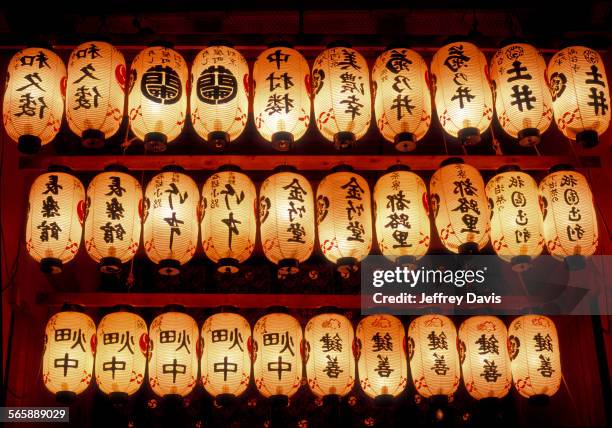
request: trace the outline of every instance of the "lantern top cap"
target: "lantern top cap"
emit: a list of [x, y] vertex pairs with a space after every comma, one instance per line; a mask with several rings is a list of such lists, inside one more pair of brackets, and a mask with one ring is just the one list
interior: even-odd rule
[[296, 167], [292, 165], [288, 165], [284, 164], [282, 165], [278, 165], [274, 167], [273, 171], [274, 173], [289, 172], [296, 172], [298, 171]]
[[449, 157], [440, 163], [440, 168], [444, 167], [445, 166], [456, 164], [463, 164], [465, 163], [463, 159], [460, 157]]
[[129, 170], [126, 166], [121, 164], [115, 163], [111, 164], [109, 164], [104, 167], [104, 171], [107, 172], [122, 172], [127, 173]]
[[85, 310], [84, 306], [78, 304], [70, 303], [67, 302], [62, 305], [60, 311], [63, 312], [76, 312], [83, 313], [86, 311]]
[[174, 44], [171, 42], [167, 40], [163, 39], [156, 39], [148, 43], [148, 47], [160, 47], [170, 49], [174, 49]]
[[326, 45], [326, 49], [339, 48], [352, 48], [352, 45], [348, 42], [341, 40], [337, 40], [335, 41], [330, 42]]
[[242, 172], [241, 168], [237, 165], [231, 164], [224, 164], [226, 165], [221, 165], [218, 169], [219, 172]]
[[398, 162], [398, 163], [392, 165], [387, 168], [386, 172], [406, 171], [411, 171], [411, 169], [409, 166]]
[[330, 169], [332, 173], [341, 172], [354, 172], [354, 168], [350, 165], [344, 164], [338, 164], [340, 165], [336, 165]]
[[166, 165], [161, 168], [161, 172], [184, 172], [185, 170], [182, 166], [173, 164], [170, 164]]
[[342, 315], [342, 311], [339, 307], [335, 306], [327, 305], [329, 306], [322, 306], [316, 309], [316, 313], [317, 315], [330, 314], [337, 314]]
[[531, 45], [530, 41], [522, 37], [514, 36], [503, 39], [503, 40], [500, 41], [499, 45], [498, 45], [500, 49], [515, 44], [526, 44]]
[[218, 47], [228, 47], [233, 49], [234, 48], [234, 44], [224, 39], [214, 39], [209, 41], [208, 46], [209, 47], [217, 46]]
[[575, 171], [575, 169], [572, 165], [568, 164], [558, 164], [551, 167], [548, 172], [551, 174], [556, 172], [565, 171]]
[[506, 172], [510, 172], [521, 171], [521, 169], [519, 165], [511, 164], [506, 164], [508, 165], [503, 165], [496, 170], [496, 173], [499, 174]]
[[136, 314], [136, 310], [134, 306], [127, 304], [121, 303], [123, 304], [118, 304], [112, 307], [111, 309], [112, 313], [119, 312], [123, 312], [132, 313]]
[[388, 51], [398, 49], [410, 49], [410, 43], [406, 40], [397, 40], [390, 43], [385, 47], [384, 51]]
[[237, 306], [231, 305], [221, 305], [216, 308], [217, 310], [218, 311], [214, 314], [225, 313], [232, 313], [239, 314], [239, 309]]
[[277, 305], [272, 305], [274, 306], [270, 306], [265, 309], [264, 314], [267, 315], [275, 313], [289, 314], [289, 308], [285, 306]]
[[292, 49], [294, 47], [293, 44], [285, 40], [281, 39], [277, 40], [275, 40], [268, 43], [267, 47], [270, 48], [288, 48]]
[[50, 164], [48, 167], [48, 172], [56, 172], [71, 173], [72, 171], [70, 168], [64, 165], [56, 164]]
[[474, 37], [470, 35], [463, 35], [459, 34], [457, 35], [452, 35], [447, 37], [443, 42], [443, 46], [445, 46], [449, 44], [460, 43], [470, 43], [475, 45]]
[[25, 48], [36, 48], [45, 49], [53, 51], [52, 43], [51, 40], [46, 39], [42, 39], [38, 37], [33, 37], [26, 41], [25, 46]]
[[167, 313], [171, 312], [186, 313], [186, 309], [185, 306], [178, 304], [168, 304], [161, 309], [161, 313]]

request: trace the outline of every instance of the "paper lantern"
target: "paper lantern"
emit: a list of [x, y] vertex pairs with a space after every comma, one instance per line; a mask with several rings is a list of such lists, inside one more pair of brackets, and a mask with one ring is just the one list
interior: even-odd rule
[[420, 177], [413, 173], [408, 171], [406, 167], [398, 166], [378, 179], [374, 188], [375, 228], [379, 247], [382, 254], [401, 264], [412, 264], [428, 252], [430, 241], [430, 231], [428, 198], [426, 185]]
[[343, 397], [351, 391], [355, 382], [355, 364], [353, 352], [354, 333], [351, 321], [342, 315], [333, 313], [324, 313], [310, 319], [305, 328], [305, 337], [307, 353], [306, 364], [306, 369], [309, 387], [316, 396], [322, 398], [328, 396]]
[[82, 44], [75, 48], [71, 54], [68, 63], [66, 114], [67, 121], [72, 132], [82, 137], [82, 144], [89, 148], [101, 148], [105, 140], [114, 135], [119, 129], [123, 119], [124, 111], [126, 83], [126, 65], [124, 57], [120, 51], [108, 43], [97, 41], [90, 41]]
[[259, 213], [261, 240], [264, 253], [269, 260], [279, 266], [279, 274], [297, 273], [299, 263], [308, 259], [312, 253], [315, 239], [314, 210], [314, 200], [313, 191], [308, 181], [303, 176], [291, 171], [284, 171], [275, 174], [267, 178], [261, 185], [259, 200]]
[[306, 59], [297, 51], [289, 47], [277, 46], [263, 51], [258, 57], [254, 64], [253, 73], [254, 91], [253, 110], [256, 128], [261, 136], [278, 150], [288, 150], [294, 142], [300, 139], [305, 133], [310, 122], [311, 101], [310, 96], [310, 70]]
[[249, 351], [252, 344], [251, 329], [247, 320], [240, 315], [232, 313], [217, 313], [207, 319], [202, 328], [203, 349], [201, 363], [201, 371], [202, 383], [207, 392], [219, 400], [227, 399], [240, 396], [249, 386], [251, 370], [251, 361]]
[[46, 325], [42, 366], [42, 376], [45, 387], [57, 397], [58, 401], [71, 401], [79, 394], [86, 390], [91, 381], [94, 365], [94, 358], [96, 342], [96, 326], [90, 317], [80, 312], [72, 311], [62, 311], [51, 317]]
[[119, 171], [108, 171], [98, 174], [90, 183], [87, 190], [87, 214], [85, 222], [85, 247], [90, 257], [100, 264], [100, 270], [105, 273], [118, 273], [121, 269], [121, 264], [130, 261], [136, 253], [140, 242], [142, 203], [142, 189], [138, 181], [129, 174]]
[[153, 177], [146, 187], [143, 241], [145, 250], [150, 260], [159, 265], [159, 273], [166, 275], [175, 275], [179, 273], [180, 266], [188, 262], [193, 256], [196, 249], [198, 237], [198, 208], [200, 201], [199, 189], [194, 181], [188, 176], [173, 168], [167, 168], [168, 170]]
[[420, 316], [411, 322], [408, 329], [408, 353], [412, 378], [417, 392], [427, 398], [434, 396], [450, 396], [454, 394], [459, 384], [460, 376], [460, 363], [457, 348], [457, 335], [455, 327], [451, 320], [446, 316], [433, 314]]
[[493, 115], [493, 103], [491, 90], [489, 85], [487, 60], [482, 52], [472, 43], [463, 41], [445, 45], [437, 51], [432, 60], [431, 69], [433, 80], [436, 110], [438, 117], [443, 128], [449, 135], [459, 138], [463, 145], [471, 145], [479, 143], [481, 134], [489, 128]]
[[317, 218], [319, 245], [324, 256], [330, 261], [337, 264], [341, 273], [348, 273], [354, 265], [368, 255], [372, 245], [372, 226], [371, 197], [368, 184], [364, 178], [352, 172], [346, 171], [339, 171], [326, 176], [320, 183], [317, 190]]
[[36, 178], [31, 187], [29, 197], [25, 242], [28, 254], [35, 260], [41, 263], [41, 270], [46, 273], [60, 273], [63, 265], [73, 259], [80, 247], [83, 229], [83, 222], [85, 214], [85, 191], [83, 185], [75, 176], [62, 172], [51, 172], [43, 174]]
[[249, 100], [249, 67], [243, 56], [236, 50], [230, 47], [217, 45], [207, 47], [198, 53], [194, 60], [191, 71], [191, 84], [192, 88], [190, 102], [192, 123], [199, 136], [206, 140], [211, 147], [218, 150], [224, 149], [228, 143], [238, 138], [245, 128], [248, 116]]
[[136, 393], [143, 384], [148, 354], [149, 337], [147, 325], [141, 317], [133, 313], [124, 311], [111, 313], [103, 317], [98, 326], [97, 333], [97, 351], [95, 365], [96, 381], [99, 389], [104, 393], [116, 399], [126, 398]]
[[201, 223], [202, 237], [202, 244], [207, 257], [219, 265], [219, 271], [237, 273], [239, 264], [248, 259], [252, 253], [256, 242], [256, 211], [257, 195], [255, 186], [249, 177], [240, 172], [232, 170], [222, 170], [212, 175], [205, 183], [202, 192], [202, 219]]
[[317, 127], [323, 136], [329, 141], [333, 141], [337, 149], [344, 149], [352, 147], [357, 140], [364, 136], [369, 127], [371, 119], [371, 98], [368, 65], [364, 58], [356, 51], [347, 46], [327, 48], [315, 60], [312, 72], [314, 111]]
[[140, 52], [133, 60], [130, 72], [130, 85], [128, 99], [128, 110], [131, 130], [140, 139], [144, 141], [146, 148], [154, 152], [166, 151], [167, 144], [177, 138], [181, 132], [185, 123], [187, 106], [187, 90], [186, 86], [188, 75], [187, 63], [179, 53], [167, 47], [156, 46], [147, 48]]
[[598, 144], [598, 136], [604, 133], [609, 126], [611, 115], [609, 108], [610, 102], [610, 93], [604, 63], [600, 55], [594, 50], [580, 46], [572, 46], [561, 50], [552, 57], [547, 67], [547, 77], [552, 97], [554, 117], [558, 127], [566, 137], [576, 141], [586, 147], [592, 147]]
[[356, 346], [358, 370], [361, 388], [369, 397], [382, 401], [399, 396], [407, 386], [407, 368], [404, 327], [399, 319], [390, 315], [371, 315], [362, 319], [359, 323], [356, 330]]
[[372, 76], [374, 96], [374, 109], [378, 128], [383, 137], [394, 144], [395, 148], [400, 151], [411, 151], [415, 149], [417, 141], [423, 138], [430, 126], [432, 113], [431, 96], [429, 89], [429, 76], [426, 63], [420, 55], [411, 49], [401, 48], [395, 48], [384, 51], [377, 59], [372, 70]]
[[292, 316], [282, 313], [272, 313], [259, 318], [253, 329], [253, 372], [256, 387], [263, 396], [274, 400], [285, 401], [293, 395], [301, 385], [302, 373], [302, 328], [298, 321]]
[[544, 245], [542, 212], [539, 207], [538, 192], [537, 184], [533, 178], [516, 167], [508, 167], [501, 172], [494, 176], [487, 184], [486, 189], [491, 215], [491, 225], [490, 238], [495, 252], [502, 259], [513, 264], [513, 269], [520, 271], [529, 266], [532, 260], [536, 258], [541, 254]]
[[161, 397], [172, 396], [184, 397], [192, 391], [197, 382], [198, 372], [198, 361], [200, 357], [200, 339], [198, 326], [193, 318], [181, 312], [166, 312], [155, 318], [150, 326], [150, 359], [148, 365], [148, 376], [150, 386], [154, 393]]
[[508, 345], [511, 362], [511, 368], [515, 389], [523, 396], [529, 398], [539, 396], [551, 396], [555, 394], [560, 386], [562, 375], [558, 337], [554, 322], [549, 318], [542, 315], [525, 315], [515, 319], [510, 325], [508, 331]]
[[543, 233], [547, 248], [551, 255], [566, 262], [569, 268], [581, 268], [584, 264], [584, 257], [593, 255], [597, 249], [598, 241], [598, 227], [596, 213], [592, 193], [585, 177], [578, 172], [568, 169], [560, 169], [553, 172], [545, 177], [539, 184], [540, 203], [543, 215]]
[[493, 398], [503, 398], [509, 392], [512, 380], [509, 355], [507, 348], [508, 335], [505, 325], [499, 318], [492, 316], [475, 316], [467, 319], [461, 324], [458, 334], [459, 338], [459, 350], [462, 368], [464, 385], [469, 394], [476, 399]]
[[3, 104], [3, 123], [8, 136], [18, 144], [18, 149], [23, 153], [31, 154], [37, 152], [42, 145], [46, 145], [54, 139], [60, 129], [64, 110], [64, 99], [66, 83], [66, 68], [60, 57], [48, 49], [34, 47], [30, 47], [19, 51], [11, 59], [8, 66], [6, 83]]
[[552, 99], [546, 81], [546, 64], [540, 52], [533, 46], [523, 43], [514, 43], [501, 48], [491, 60], [491, 74], [495, 96], [495, 108], [499, 123], [507, 134], [519, 140], [521, 146], [531, 146], [539, 143], [543, 132], [547, 130], [552, 120]]
[[480, 173], [472, 166], [464, 164], [462, 160], [452, 158], [443, 163], [441, 167], [433, 175], [430, 182], [430, 199], [436, 227], [442, 243], [452, 253], [471, 254], [476, 253], [488, 243], [490, 227], [490, 217], [488, 204], [486, 199], [484, 183]]

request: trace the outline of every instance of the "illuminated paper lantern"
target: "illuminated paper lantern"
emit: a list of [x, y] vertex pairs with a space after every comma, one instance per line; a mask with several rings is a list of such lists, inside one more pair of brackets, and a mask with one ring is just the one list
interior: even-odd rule
[[18, 149], [23, 153], [31, 154], [37, 152], [42, 145], [46, 145], [54, 139], [60, 129], [64, 110], [64, 98], [66, 83], [66, 68], [60, 57], [48, 49], [34, 47], [30, 47], [19, 51], [11, 59], [8, 66], [6, 83], [3, 104], [3, 123], [8, 136], [18, 144]]
[[305, 133], [310, 122], [311, 101], [310, 96], [310, 70], [306, 59], [297, 51], [289, 47], [276, 46], [263, 51], [258, 57], [254, 64], [253, 73], [254, 89], [253, 110], [256, 128], [261, 136], [278, 150], [288, 150], [294, 142], [300, 139]]
[[430, 242], [430, 231], [428, 198], [426, 185], [420, 177], [406, 169], [407, 167], [397, 166], [378, 179], [374, 188], [375, 229], [379, 247], [382, 254], [401, 264], [412, 264], [427, 253]]
[[109, 171], [98, 174], [88, 185], [86, 205], [87, 211], [84, 236], [85, 247], [90, 257], [100, 264], [100, 270], [105, 273], [115, 273], [121, 271], [121, 264], [130, 261], [136, 253], [140, 242], [142, 203], [142, 189], [138, 181], [129, 174], [119, 171]]
[[476, 253], [488, 243], [490, 227], [490, 217], [488, 204], [486, 199], [484, 182], [479, 172], [470, 165], [464, 164], [462, 160], [452, 158], [442, 164], [432, 177], [430, 183], [430, 199], [436, 227], [442, 243], [452, 253], [471, 254]]
[[201, 222], [202, 244], [207, 257], [219, 265], [219, 271], [237, 273], [239, 264], [248, 259], [252, 253], [256, 242], [256, 213], [257, 195], [255, 186], [249, 177], [242, 173], [237, 171], [226, 169], [213, 174], [204, 184], [202, 192], [202, 218]]
[[547, 67], [547, 76], [553, 103], [554, 117], [558, 127], [565, 136], [576, 141], [586, 147], [592, 147], [598, 144], [598, 136], [604, 133], [609, 126], [611, 115], [609, 107], [610, 103], [610, 93], [604, 63], [600, 55], [594, 50], [580, 46], [572, 46], [561, 50], [552, 57]]
[[200, 357], [200, 339], [198, 326], [193, 318], [181, 312], [166, 312], [155, 318], [150, 325], [150, 359], [148, 363], [148, 377], [150, 386], [154, 393], [161, 397], [172, 396], [184, 397], [190, 393], [197, 383], [198, 371], [198, 361]]
[[356, 330], [357, 349], [357, 364], [361, 388], [369, 397], [382, 401], [399, 396], [407, 386], [407, 366], [405, 344], [405, 333], [403, 325], [399, 319], [390, 315], [371, 315], [362, 319], [359, 323]]
[[284, 171], [275, 174], [267, 178], [261, 185], [259, 200], [259, 211], [261, 240], [264, 253], [269, 260], [279, 266], [279, 272], [283, 274], [296, 273], [299, 269], [299, 263], [303, 262], [309, 258], [312, 253], [315, 239], [314, 210], [314, 200], [313, 191], [308, 181], [305, 177], [294, 172]]
[[408, 329], [408, 353], [412, 378], [417, 392], [426, 398], [434, 396], [450, 396], [454, 394], [459, 384], [460, 378], [460, 363], [457, 348], [457, 334], [454, 324], [447, 316], [433, 314], [420, 316], [411, 322]]
[[27, 253], [35, 260], [41, 263], [41, 270], [46, 273], [60, 273], [63, 265], [73, 259], [79, 250], [83, 231], [83, 224], [85, 213], [85, 191], [83, 185], [75, 176], [62, 172], [49, 172], [41, 175], [34, 181], [30, 189], [25, 240]]
[[492, 316], [475, 316], [467, 319], [461, 324], [458, 334], [459, 338], [459, 352], [461, 361], [464, 385], [469, 394], [476, 399], [493, 398], [503, 398], [509, 392], [512, 382], [509, 356], [507, 346], [508, 335], [505, 325], [499, 318]]
[[329, 141], [333, 141], [337, 149], [344, 149], [352, 147], [357, 140], [364, 136], [369, 127], [371, 119], [371, 99], [368, 64], [360, 53], [346, 46], [325, 49], [315, 60], [312, 72], [314, 111], [317, 127], [323, 136]]
[[515, 319], [510, 325], [508, 331], [508, 345], [511, 362], [511, 370], [515, 388], [523, 396], [528, 398], [538, 396], [553, 396], [559, 389], [562, 377], [558, 335], [553, 321], [548, 317], [541, 315], [525, 315]]
[[147, 48], [140, 52], [134, 59], [131, 65], [130, 76], [130, 85], [128, 99], [128, 111], [131, 130], [140, 139], [144, 141], [146, 147], [153, 152], [165, 151], [168, 143], [176, 139], [182, 131], [186, 120], [187, 100], [187, 87], [188, 69], [185, 61], [179, 53], [167, 47], [156, 46]]
[[198, 135], [207, 141], [212, 148], [220, 150], [224, 149], [227, 144], [239, 137], [245, 128], [248, 116], [249, 100], [249, 67], [243, 56], [236, 50], [230, 47], [215, 45], [203, 49], [195, 56], [191, 71], [191, 90], [190, 103], [192, 123]]
[[513, 264], [513, 268], [517, 270], [523, 270], [530, 265], [531, 261], [540, 255], [544, 245], [542, 213], [539, 206], [538, 191], [537, 184], [533, 178], [516, 167], [508, 167], [501, 172], [494, 176], [487, 184], [486, 189], [491, 215], [491, 225], [490, 238], [495, 252], [502, 259]]
[[147, 325], [141, 317], [133, 313], [122, 311], [112, 313], [103, 317], [98, 326], [97, 333], [97, 349], [95, 365], [96, 381], [99, 389], [104, 393], [116, 399], [126, 398], [136, 393], [140, 388], [144, 381], [148, 352], [149, 339]]
[[483, 53], [472, 43], [463, 41], [448, 44], [439, 49], [433, 57], [431, 66], [437, 115], [443, 128], [449, 135], [459, 138], [463, 145], [471, 145], [479, 143], [481, 134], [489, 128], [493, 115], [493, 100], [488, 78], [488, 68], [487, 61]]
[[307, 353], [306, 364], [306, 369], [309, 387], [317, 397], [334, 396], [343, 397], [351, 391], [355, 382], [355, 362], [353, 352], [354, 332], [350, 320], [339, 314], [328, 313], [318, 315], [310, 319], [305, 328], [305, 337]]
[[126, 65], [124, 57], [120, 51], [108, 43], [97, 41], [92, 41], [81, 44], [73, 50], [68, 61], [68, 67], [66, 111], [66, 119], [71, 130], [82, 138], [82, 143], [85, 147], [94, 148], [101, 148], [105, 141], [118, 131], [123, 119], [124, 112], [126, 81]]
[[543, 233], [548, 251], [555, 257], [566, 262], [569, 268], [581, 268], [584, 264], [584, 257], [593, 255], [597, 249], [598, 241], [598, 229], [597, 218], [592, 193], [585, 177], [576, 171], [560, 169], [548, 174], [539, 184], [540, 202], [543, 214]]
[[198, 208], [200, 201], [199, 189], [194, 181], [188, 176], [178, 171], [169, 169], [153, 177], [146, 187], [144, 208], [145, 206], [143, 240], [146, 253], [150, 260], [159, 265], [159, 273], [166, 275], [175, 275], [179, 273], [180, 266], [188, 262], [193, 256], [196, 249], [198, 237]]
[[51, 317], [46, 325], [42, 366], [42, 376], [45, 387], [57, 397], [58, 401], [71, 401], [79, 394], [86, 390], [92, 379], [96, 339], [96, 327], [92, 319], [83, 313], [74, 311], [65, 311], [58, 313]]
[[255, 385], [260, 393], [265, 397], [275, 400], [286, 401], [300, 388], [302, 376], [302, 328], [299, 322], [292, 316], [282, 313], [272, 313], [259, 318], [253, 329], [253, 372]]
[[531, 146], [539, 143], [543, 132], [547, 130], [553, 119], [552, 100], [545, 77], [546, 73], [546, 64], [544, 58], [536, 48], [528, 44], [522, 43], [514, 43], [501, 48], [491, 60], [491, 77], [493, 84], [495, 96], [495, 108], [499, 122], [506, 133], [519, 140], [521, 146]]
[[319, 184], [317, 191], [317, 220], [319, 244], [322, 252], [328, 260], [338, 265], [341, 273], [347, 273], [360, 261], [369, 254], [372, 243], [372, 218], [370, 189], [365, 179], [357, 174], [347, 171], [339, 171], [326, 176]]
[[374, 109], [378, 128], [383, 137], [394, 144], [395, 148], [400, 151], [411, 151], [415, 149], [417, 141], [423, 138], [430, 126], [432, 110], [431, 95], [429, 89], [429, 76], [426, 63], [420, 55], [411, 49], [401, 48], [395, 48], [384, 51], [377, 59], [372, 70], [372, 76], [374, 96]]
[[247, 320], [240, 315], [233, 313], [217, 313], [207, 319], [202, 328], [203, 351], [201, 361], [201, 371], [202, 383], [207, 392], [219, 400], [227, 399], [240, 396], [249, 387], [251, 368], [251, 361], [249, 351], [252, 344], [251, 329]]

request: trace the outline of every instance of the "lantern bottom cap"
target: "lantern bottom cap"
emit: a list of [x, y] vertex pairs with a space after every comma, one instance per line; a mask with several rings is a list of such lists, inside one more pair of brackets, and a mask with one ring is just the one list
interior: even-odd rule
[[225, 394], [220, 394], [215, 397], [215, 401], [218, 406], [224, 407], [229, 406], [237, 402], [237, 397], [233, 394], [227, 393], [223, 393]]
[[40, 268], [43, 273], [50, 274], [57, 274], [62, 272], [62, 263], [60, 259], [54, 258], [43, 258], [40, 262]]
[[341, 400], [341, 396], [337, 394], [327, 394], [322, 397], [322, 401], [324, 405], [335, 405], [339, 404]]
[[163, 396], [163, 400], [167, 403], [172, 405], [172, 404], [176, 405], [180, 404], [183, 400], [183, 396], [179, 394], [167, 394]]
[[584, 256], [580, 255], [572, 255], [565, 257], [564, 262], [564, 263], [569, 271], [576, 271], [584, 269], [586, 265], [585, 258]]
[[120, 259], [115, 257], [105, 257], [101, 259], [99, 269], [101, 273], [108, 274], [116, 274], [121, 272], [122, 268], [122, 264]]
[[550, 400], [550, 396], [543, 394], [537, 394], [528, 398], [528, 402], [533, 405], [538, 406], [544, 406], [548, 404]]
[[287, 151], [292, 147], [294, 140], [293, 135], [289, 132], [282, 131], [280, 132], [276, 132], [272, 134], [271, 141], [274, 148], [279, 151]]
[[158, 132], [150, 132], [145, 135], [144, 140], [145, 147], [148, 151], [155, 152], [164, 152], [167, 148], [167, 137], [165, 134]]
[[519, 144], [524, 147], [530, 147], [539, 144], [541, 140], [541, 136], [540, 131], [536, 128], [526, 128], [518, 132], [518, 136]]
[[352, 148], [354, 146], [356, 139], [354, 133], [345, 131], [343, 132], [339, 132], [334, 135], [334, 145], [337, 150], [343, 150]]
[[409, 255], [405, 255], [403, 256], [398, 256], [396, 259], [396, 264], [402, 267], [407, 267], [411, 269], [415, 269], [417, 260], [415, 256]]
[[376, 396], [374, 400], [375, 404], [380, 407], [387, 407], [392, 405], [394, 400], [394, 399], [393, 395], [389, 394], [382, 394], [377, 396]]
[[42, 144], [40, 138], [36, 136], [30, 135], [23, 135], [18, 138], [18, 148], [19, 152], [26, 154], [33, 154], [37, 153], [40, 149]]
[[512, 257], [511, 261], [512, 269], [514, 272], [523, 272], [527, 270], [531, 267], [532, 260], [531, 256], [523, 255], [519, 256], [516, 256]]
[[104, 146], [105, 138], [105, 134], [99, 130], [93, 129], [90, 129], [83, 131], [82, 136], [81, 143], [83, 147], [90, 149], [99, 149]]
[[223, 258], [219, 260], [217, 270], [220, 273], [236, 274], [239, 270], [239, 260], [232, 258]]
[[466, 146], [472, 146], [480, 143], [481, 139], [481, 135], [479, 129], [474, 127], [468, 127], [461, 129], [458, 133], [458, 137], [461, 143]]
[[477, 243], [473, 242], [468, 242], [460, 245], [458, 249], [460, 255], [474, 255], [479, 253], [479, 248]]
[[116, 405], [121, 405], [127, 402], [129, 397], [129, 395], [125, 392], [112, 392], [108, 395], [112, 403]]
[[438, 407], [436, 408], [445, 407], [449, 402], [449, 396], [447, 395], [442, 394], [438, 394], [436, 395], [432, 395], [430, 398], [430, 402], [433, 407]]
[[269, 400], [272, 407], [287, 407], [289, 404], [289, 400], [288, 396], [278, 394], [280, 395], [273, 395], [269, 397]]
[[75, 392], [71, 391], [58, 391], [56, 394], [56, 401], [63, 404], [68, 404], [73, 403], [76, 399], [77, 395]]
[[598, 133], [593, 130], [585, 130], [577, 133], [576, 138], [576, 142], [585, 148], [591, 148], [596, 146], [599, 144]]
[[283, 275], [296, 274], [299, 272], [299, 261], [296, 259], [290, 258], [280, 260], [278, 264], [279, 268], [278, 267], [278, 272]]
[[403, 152], [408, 152], [412, 151], [416, 149], [416, 138], [413, 133], [406, 132], [402, 132], [397, 134], [394, 138], [394, 145], [397, 150]]
[[226, 148], [230, 141], [230, 137], [228, 133], [223, 131], [213, 131], [208, 134], [207, 142], [210, 147], [215, 150], [222, 151]]
[[158, 265], [158, 274], [165, 276], [174, 276], [180, 274], [180, 263], [176, 260], [169, 259], [165, 259], [160, 261]]

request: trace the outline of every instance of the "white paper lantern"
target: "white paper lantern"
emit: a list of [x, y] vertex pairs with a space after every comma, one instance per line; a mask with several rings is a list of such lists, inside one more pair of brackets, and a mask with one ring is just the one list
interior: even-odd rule
[[423, 138], [430, 126], [432, 110], [431, 95], [429, 89], [429, 75], [426, 63], [418, 53], [410, 49], [402, 48], [395, 48], [384, 51], [377, 59], [372, 70], [375, 115], [379, 131], [386, 140], [392, 142], [398, 151], [410, 151], [415, 149], [417, 141]]
[[538, 144], [541, 138], [541, 134], [548, 129], [553, 117], [552, 106], [552, 100], [546, 80], [546, 64], [543, 57], [535, 47], [524, 43], [514, 43], [501, 48], [491, 60], [491, 78], [493, 82], [495, 97], [495, 109], [500, 124], [506, 133], [519, 140], [520, 145], [527, 146]]
[[468, 145], [478, 144], [481, 134], [489, 128], [493, 115], [493, 100], [488, 78], [488, 68], [487, 61], [483, 53], [472, 43], [462, 41], [445, 45], [437, 51], [432, 60], [431, 69], [433, 79], [436, 111], [443, 129], [451, 136], [458, 137], [463, 144]]
[[66, 84], [66, 68], [60, 57], [48, 49], [34, 47], [30, 47], [19, 51], [11, 59], [8, 66], [3, 105], [3, 123], [8, 136], [17, 143], [20, 151], [29, 154], [37, 152], [42, 145], [46, 145], [54, 139], [61, 127], [64, 109], [64, 99]]
[[249, 67], [243, 56], [236, 50], [227, 46], [213, 45], [202, 50], [196, 55], [191, 71], [191, 83], [192, 89], [190, 99], [191, 115], [192, 123], [198, 135], [207, 141], [212, 148], [219, 150], [224, 149], [228, 143], [238, 138], [245, 128], [247, 122], [249, 105]]
[[132, 61], [130, 73], [130, 85], [128, 99], [128, 111], [131, 129], [136, 136], [143, 141], [148, 149], [155, 152], [164, 151], [169, 143], [176, 139], [184, 127], [187, 111], [187, 88], [188, 70], [186, 62], [178, 52], [166, 47], [157, 46], [147, 48], [140, 52]]
[[367, 132], [371, 119], [371, 98], [368, 65], [362, 55], [349, 47], [333, 47], [323, 51], [316, 59], [313, 66], [312, 74], [315, 121], [319, 130], [326, 139], [334, 142], [337, 149], [345, 149], [350, 147]]
[[572, 46], [561, 50], [552, 57], [547, 67], [547, 76], [552, 97], [554, 117], [558, 127], [566, 137], [576, 141], [586, 147], [592, 147], [598, 144], [598, 137], [605, 132], [609, 125], [611, 116], [610, 107], [610, 93], [604, 63], [600, 55], [594, 50], [580, 46]]
[[261, 240], [264, 253], [269, 260], [278, 265], [280, 274], [296, 273], [299, 269], [299, 263], [303, 262], [309, 258], [312, 253], [315, 239], [314, 210], [314, 200], [313, 191], [308, 181], [305, 177], [294, 172], [284, 171], [275, 174], [267, 178], [261, 185], [259, 200], [259, 213]]
[[41, 263], [41, 270], [46, 273], [59, 273], [62, 269], [62, 265], [73, 259], [79, 250], [83, 231], [83, 223], [85, 215], [85, 191], [82, 184], [75, 176], [62, 172], [50, 172], [41, 175], [34, 181], [30, 189], [25, 241], [28, 254], [35, 260]]
[[104, 144], [104, 140], [109, 138], [117, 132], [122, 122], [124, 113], [126, 82], [127, 76], [125, 59], [121, 52], [108, 43], [97, 41], [90, 41], [77, 46], [72, 52], [68, 61], [68, 67], [66, 111], [66, 118], [70, 128], [73, 132], [82, 138], [82, 143], [85, 147], [94, 148], [99, 148]]

